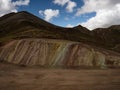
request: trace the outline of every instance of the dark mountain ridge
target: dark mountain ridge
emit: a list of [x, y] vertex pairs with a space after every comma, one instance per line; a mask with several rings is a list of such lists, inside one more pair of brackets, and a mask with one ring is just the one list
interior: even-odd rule
[[115, 51], [120, 52], [120, 27], [119, 25], [115, 25], [108, 28], [102, 28], [96, 29], [92, 31], [91, 31], [86, 28], [81, 26], [81, 25], [71, 28], [65, 28], [54, 25], [43, 20], [33, 15], [32, 14], [25, 11], [21, 11], [23, 12], [13, 13], [11, 13], [4, 16], [0, 17], [0, 39], [1, 45], [10, 41], [14, 39], [29, 38], [44, 38], [55, 39], [59, 39], [75, 41], [81, 42], [92, 45], [100, 47], [111, 50]]

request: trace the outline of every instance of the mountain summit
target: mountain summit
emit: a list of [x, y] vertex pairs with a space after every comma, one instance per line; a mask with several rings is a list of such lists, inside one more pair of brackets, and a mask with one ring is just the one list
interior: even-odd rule
[[118, 52], [120, 52], [120, 27], [119, 25], [115, 25], [108, 28], [102, 28], [96, 29], [92, 31], [91, 31], [86, 28], [81, 26], [81, 25], [71, 28], [65, 28], [54, 25], [39, 18], [35, 16], [28, 12], [24, 11], [16, 13], [11, 13], [4, 16], [0, 17], [0, 38], [1, 46], [2, 44], [14, 39], [29, 38], [42, 38], [57, 39], [68, 40], [82, 42], [91, 45], [100, 47], [111, 50]]
[[81, 67], [85, 66], [90, 67], [98, 67], [102, 68], [111, 67], [119, 67], [120, 63], [120, 30], [119, 25], [117, 26], [112, 26], [108, 28], [101, 28], [91, 31], [86, 28], [79, 25], [75, 27], [71, 28], [65, 28], [54, 25], [43, 20], [27, 12], [23, 11], [24, 12], [12, 13], [8, 14], [2, 17], [0, 17], [0, 61], [2, 61], [16, 64], [29, 65], [38, 65], [48, 67]]

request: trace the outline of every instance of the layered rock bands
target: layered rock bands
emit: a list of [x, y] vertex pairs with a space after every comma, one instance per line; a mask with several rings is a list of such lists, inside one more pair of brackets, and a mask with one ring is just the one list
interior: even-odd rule
[[42, 39], [22, 39], [20, 40], [16, 40], [12, 41], [6, 45], [0, 48], [0, 61], [3, 61], [16, 64], [25, 65], [29, 66], [36, 65], [48, 67], [80, 67], [84, 66], [91, 67], [98, 67], [105, 68], [111, 66], [119, 67], [120, 65], [120, 55], [117, 53], [110, 51], [98, 48], [92, 47], [88, 45], [83, 44], [78, 42], [67, 41], [63, 40]]

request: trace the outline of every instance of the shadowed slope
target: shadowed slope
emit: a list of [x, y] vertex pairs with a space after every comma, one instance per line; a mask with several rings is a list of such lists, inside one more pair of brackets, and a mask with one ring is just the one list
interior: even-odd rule
[[2, 17], [0, 17], [0, 39], [1, 45], [5, 43], [14, 39], [29, 38], [43, 38], [56, 39], [69, 40], [82, 42], [87, 44], [100, 47], [111, 50], [115, 51], [120, 52], [120, 26], [118, 25], [109, 27], [109, 28], [102, 29], [98, 29], [91, 31], [90, 32], [87, 28], [80, 26], [80, 25], [73, 28], [64, 28], [57, 26], [56, 26], [45, 21], [27, 12], [23, 11], [21, 12], [8, 14]]

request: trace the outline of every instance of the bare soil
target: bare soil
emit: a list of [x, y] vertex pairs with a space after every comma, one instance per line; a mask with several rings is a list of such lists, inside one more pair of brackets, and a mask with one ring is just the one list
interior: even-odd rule
[[6, 64], [0, 63], [0, 90], [120, 90], [120, 69], [88, 69], [81, 69], [77, 70], [73, 69], [51, 69], [36, 67], [29, 67], [19, 66], [8, 64]]

